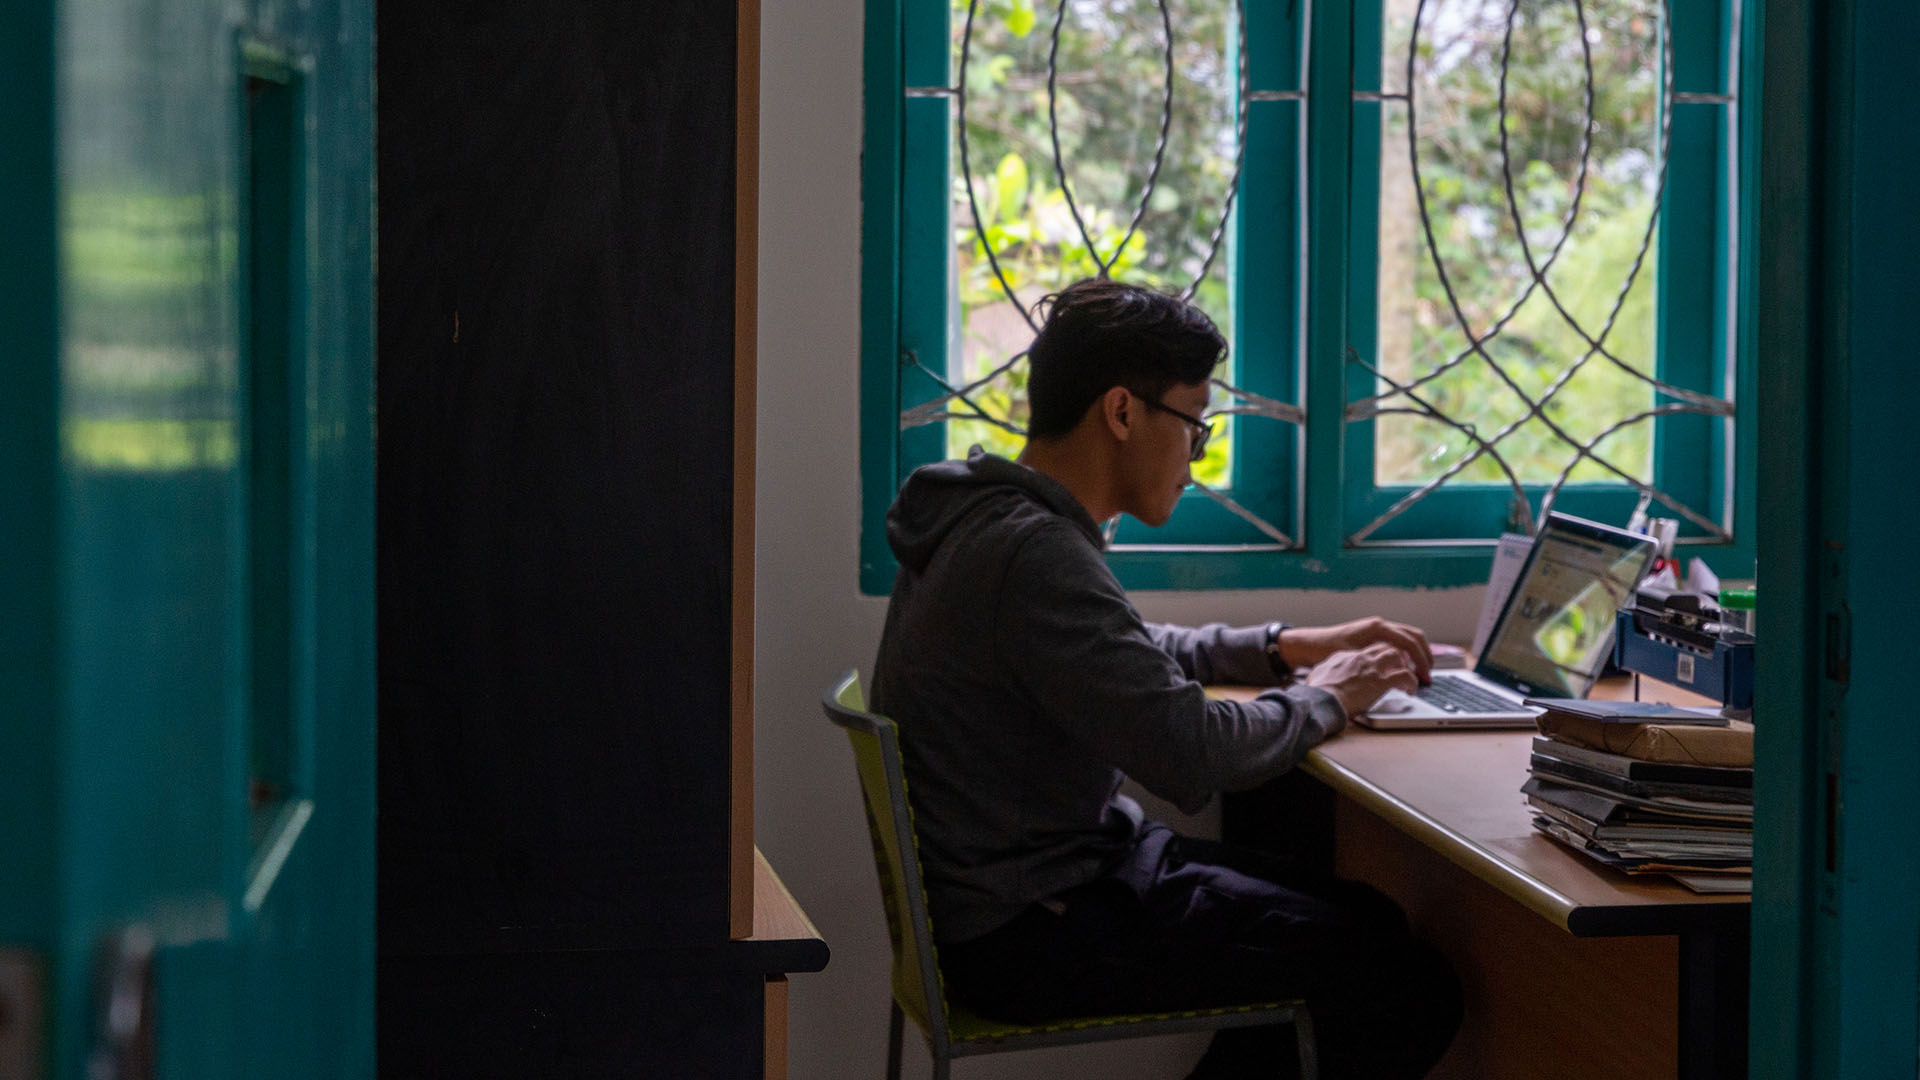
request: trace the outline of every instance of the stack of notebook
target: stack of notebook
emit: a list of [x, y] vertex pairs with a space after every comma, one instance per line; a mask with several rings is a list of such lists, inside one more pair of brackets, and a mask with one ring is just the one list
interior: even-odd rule
[[1543, 708], [1524, 791], [1538, 830], [1597, 861], [1630, 874], [1667, 873], [1700, 891], [1739, 891], [1749, 886], [1752, 848], [1752, 725], [1724, 719], [1713, 712], [1652, 703], [1532, 699], [1527, 703]]

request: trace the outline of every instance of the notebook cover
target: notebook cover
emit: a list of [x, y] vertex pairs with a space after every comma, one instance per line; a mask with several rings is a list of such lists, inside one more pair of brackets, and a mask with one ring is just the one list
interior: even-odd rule
[[1531, 745], [1534, 753], [1577, 764], [1635, 781], [1657, 781], [1684, 784], [1699, 784], [1750, 789], [1752, 785], [1752, 770], [1748, 768], [1718, 767], [1644, 761], [1538, 734]]
[[1679, 800], [1723, 806], [1751, 813], [1751, 785], [1681, 783], [1636, 780], [1536, 752], [1530, 758], [1531, 774], [1570, 786], [1590, 788], [1622, 798], [1658, 806], [1662, 800]]
[[1709, 809], [1664, 807], [1658, 809], [1612, 797], [1602, 793], [1557, 784], [1546, 778], [1535, 776], [1526, 781], [1521, 791], [1530, 797], [1567, 810], [1596, 824], [1626, 824], [1680, 827], [1751, 829], [1751, 813], [1726, 812]]
[[1670, 725], [1680, 724], [1720, 727], [1728, 726], [1729, 720], [1713, 710], [1680, 706], [1664, 702], [1591, 700], [1587, 699], [1529, 697], [1524, 703], [1552, 712], [1587, 718], [1604, 723], [1638, 723], [1657, 722]]

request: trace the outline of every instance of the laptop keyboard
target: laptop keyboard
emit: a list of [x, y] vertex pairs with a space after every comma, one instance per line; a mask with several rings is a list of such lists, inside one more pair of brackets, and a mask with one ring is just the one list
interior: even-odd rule
[[1515, 702], [1461, 679], [1436, 676], [1431, 685], [1421, 688], [1416, 695], [1421, 699], [1449, 712], [1477, 713], [1516, 712]]

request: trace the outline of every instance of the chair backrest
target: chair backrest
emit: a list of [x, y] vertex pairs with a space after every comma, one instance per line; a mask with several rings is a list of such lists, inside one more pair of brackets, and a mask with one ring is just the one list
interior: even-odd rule
[[892, 947], [892, 986], [896, 1002], [920, 1023], [936, 1046], [944, 1048], [949, 1042], [948, 1016], [925, 900], [924, 889], [895, 723], [866, 711], [857, 671], [846, 671], [822, 699], [828, 719], [846, 730], [854, 751]]

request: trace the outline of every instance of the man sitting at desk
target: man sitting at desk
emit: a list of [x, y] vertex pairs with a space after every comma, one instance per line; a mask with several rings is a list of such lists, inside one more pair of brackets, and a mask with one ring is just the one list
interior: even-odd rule
[[[1174, 833], [1117, 790], [1122, 773], [1191, 814], [1216, 792], [1249, 789], [1286, 771], [1390, 687], [1414, 690], [1432, 662], [1422, 633], [1379, 618], [1326, 627], [1181, 627], [1145, 623], [1104, 561], [1099, 523], [1124, 511], [1155, 527], [1167, 521], [1205, 448], [1210, 374], [1227, 347], [1208, 316], [1183, 301], [1136, 286], [1089, 279], [1055, 296], [1030, 353], [1030, 440], [1016, 463], [984, 453], [921, 468], [908, 479], [886, 521], [900, 566], [875, 667], [873, 705], [898, 723], [941, 968], [953, 997], [987, 1017], [1018, 1022], [1304, 998], [1313, 1017], [1324, 1077], [1419, 1077], [1441, 1056], [1459, 1021], [1460, 990], [1445, 959], [1409, 934], [1400, 909], [1369, 887], [1303, 874], [1270, 857]], [[1219, 1032], [1194, 1077], [1274, 1076], [1293, 1056], [1290, 1029], [1256, 1028]], [[1247, 703], [1206, 699], [1203, 683], [1279, 685]]]

